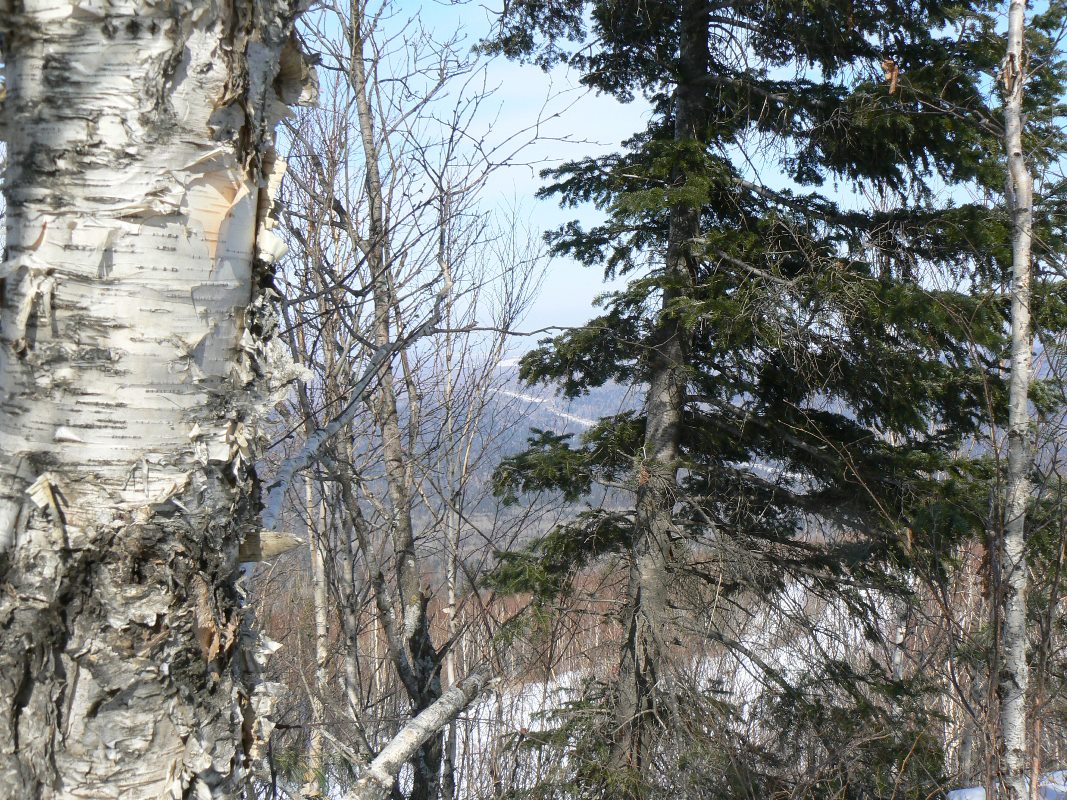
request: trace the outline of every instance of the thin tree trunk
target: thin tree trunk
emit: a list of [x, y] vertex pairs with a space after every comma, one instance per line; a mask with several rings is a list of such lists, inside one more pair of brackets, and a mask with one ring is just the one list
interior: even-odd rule
[[[323, 774], [323, 731], [325, 724], [325, 709], [323, 699], [327, 683], [326, 671], [328, 656], [327, 599], [325, 569], [322, 552], [326, 539], [326, 517], [324, 500], [320, 499], [316, 502], [313, 489], [313, 479], [309, 474], [306, 478], [306, 505], [312, 578], [314, 623], [315, 627], [315, 677], [311, 699], [312, 717], [305, 783], [301, 791], [302, 796], [308, 798], [320, 797]], [[319, 526], [315, 525], [315, 515], [319, 515]]]
[[[459, 508], [462, 487], [457, 473], [456, 458], [453, 358], [455, 343], [451, 330], [453, 326], [453, 298], [449, 292], [445, 307], [445, 324], [444, 349], [445, 368], [444, 405], [445, 464], [447, 501], [448, 505], [444, 512], [446, 555], [446, 580], [447, 602], [445, 610], [448, 624], [450, 646], [444, 658], [445, 683], [451, 688], [457, 681], [456, 659], [458, 623], [458, 575], [461, 523]], [[446, 730], [442, 764], [441, 793], [443, 800], [456, 800], [457, 723], [453, 720]], [[447, 212], [443, 207], [439, 219], [438, 261], [447, 282], [451, 285], [451, 272], [448, 254]]]
[[1039, 709], [1035, 707], [1032, 728], [1031, 748], [1032, 752], [1030, 770], [1029, 800], [1040, 800], [1041, 743], [1041, 718], [1036, 716]]
[[[671, 543], [674, 533], [673, 508], [677, 492], [680, 437], [686, 390], [685, 370], [688, 333], [677, 319], [668, 315], [667, 308], [692, 285], [692, 243], [700, 234], [699, 209], [681, 205], [671, 210], [661, 316], [649, 353], [649, 388], [646, 400], [646, 431], [642, 461], [639, 468], [635, 528], [619, 673], [616, 736], [613, 757], [617, 767], [636, 771], [641, 785], [633, 793], [644, 793], [653, 755], [655, 732], [662, 722], [664, 634], [669, 628], [667, 605]], [[675, 142], [698, 140], [704, 93], [698, 83], [708, 68], [709, 9], [705, 0], [686, 0], [681, 9], [680, 79], [676, 90]], [[675, 183], [684, 181], [685, 175], [678, 174]]]
[[488, 676], [486, 671], [475, 671], [465, 679], [445, 692], [432, 704], [407, 723], [368, 766], [353, 789], [344, 800], [387, 800], [396, 777], [404, 763], [413, 757], [428, 741], [439, 736], [442, 729], [476, 699], [486, 684]]
[[912, 599], [908, 597], [900, 600], [896, 615], [897, 619], [893, 642], [893, 647], [891, 659], [891, 667], [894, 680], [899, 681], [903, 680], [909, 619], [911, 610]]
[[256, 715], [270, 706], [270, 691], [256, 679], [263, 662], [252, 634], [242, 628], [241, 599], [233, 583], [239, 542], [257, 529], [256, 424], [271, 399], [256, 375], [268, 371], [262, 331], [272, 328], [266, 288], [281, 245], [269, 230], [269, 189], [278, 177], [272, 143], [276, 115], [300, 96], [308, 71], [290, 34], [295, 3], [261, 0], [237, 5], [117, 0], [104, 4], [0, 0], [0, 30], [5, 35], [5, 101], [0, 106], [9, 155], [5, 184], [8, 256], [0, 271], [0, 790], [6, 798], [230, 798], [240, 789], [248, 761], [257, 758], [266, 728]]
[[1032, 213], [1033, 180], [1026, 164], [1022, 138], [1023, 122], [1025, 0], [1011, 0], [1009, 11], [1007, 54], [1002, 68], [1005, 91], [1005, 148], [1008, 161], [1007, 195], [1013, 219], [1012, 242], [1013, 274], [1011, 298], [1012, 340], [1009, 403], [1008, 464], [1002, 568], [1004, 577], [1003, 654], [999, 674], [1000, 701], [1001, 777], [1011, 800], [1026, 798], [1027, 750], [1027, 728], [1026, 711], [1028, 676], [1026, 610], [1028, 587], [1028, 571], [1025, 549], [1026, 512], [1032, 494], [1029, 477], [1032, 466], [1028, 393], [1031, 377], [1032, 334], [1030, 322]]
[[982, 721], [989, 717], [984, 711], [987, 707], [986, 700], [986, 693], [983, 688], [985, 681], [984, 671], [985, 665], [975, 665], [971, 676], [967, 706], [963, 711], [962, 732], [959, 748], [958, 763], [958, 772], [962, 785], [969, 786], [983, 781], [982, 764], [979, 760], [981, 749], [981, 743], [985, 738], [986, 728]]
[[[427, 710], [441, 695], [440, 658], [432, 643], [426, 609], [428, 598], [422, 589], [411, 514], [411, 490], [398, 414], [393, 367], [387, 363], [382, 370], [379, 389], [373, 403], [376, 420], [381, 435], [385, 474], [392, 512], [391, 527], [397, 585], [400, 597], [402, 626], [402, 644], [418, 690], [409, 696], [416, 712]], [[355, 97], [360, 134], [363, 145], [370, 230], [364, 252], [371, 274], [374, 315], [374, 340], [379, 349], [392, 343], [391, 314], [394, 303], [384, 196], [378, 162], [380, 154], [374, 138], [374, 126], [364, 62], [365, 27], [368, 23], [360, 3], [352, 2], [352, 48], [350, 78]], [[438, 731], [421, 743], [414, 755], [412, 764], [414, 772], [411, 800], [435, 800], [439, 796], [443, 741], [443, 732]]]

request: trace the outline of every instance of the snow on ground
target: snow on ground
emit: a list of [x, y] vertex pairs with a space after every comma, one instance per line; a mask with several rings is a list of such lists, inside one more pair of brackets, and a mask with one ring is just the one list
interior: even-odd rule
[[[1067, 770], [1059, 770], [1042, 776], [1038, 788], [1038, 800], [1067, 800]], [[946, 793], [946, 800], [985, 800], [986, 796], [985, 789], [981, 787], [971, 787], [953, 790]]]

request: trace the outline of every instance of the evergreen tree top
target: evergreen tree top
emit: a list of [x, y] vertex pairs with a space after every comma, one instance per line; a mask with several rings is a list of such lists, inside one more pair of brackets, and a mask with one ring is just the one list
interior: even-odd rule
[[[594, 204], [604, 220], [590, 229], [572, 222], [549, 235], [555, 251], [631, 278], [626, 288], [605, 297], [603, 313], [582, 327], [542, 343], [522, 361], [524, 379], [554, 383], [572, 397], [608, 382], [647, 383], [667, 327], [685, 339], [685, 404], [679, 465], [679, 527], [695, 543], [729, 533], [798, 548], [816, 523], [867, 541], [858, 563], [899, 550], [900, 530], [941, 543], [973, 529], [985, 503], [975, 485], [989, 474], [971, 444], [983, 428], [1002, 419], [1010, 221], [997, 195], [1004, 181], [996, 77], [1002, 50], [992, 3], [861, 1], [739, 3], [522, 0], [509, 4], [487, 49], [550, 68], [561, 63], [579, 71], [586, 85], [625, 101], [639, 94], [652, 101], [653, 118], [614, 154], [578, 160], [547, 171], [543, 196], [556, 195], [564, 205]], [[544, 432], [531, 437], [531, 449], [501, 466], [500, 491], [559, 487], [574, 497], [598, 482], [639, 489], [645, 420], [641, 413], [605, 421], [576, 442]], [[1056, 123], [1065, 75], [1051, 44], [1064, 12], [1057, 3], [1034, 20], [1030, 133], [1035, 163], [1048, 165], [1064, 143]], [[683, 209], [699, 214], [699, 234], [686, 243], [687, 276], [665, 268], [671, 217]], [[1053, 192], [1038, 211], [1039, 262], [1056, 258], [1065, 245]], [[1057, 284], [1040, 290], [1034, 308], [1045, 325], [1061, 325], [1065, 297]], [[707, 33], [707, 49], [696, 62], [680, 58], [680, 32], [687, 24]], [[682, 96], [700, 109], [699, 125], [679, 137], [676, 117]]]

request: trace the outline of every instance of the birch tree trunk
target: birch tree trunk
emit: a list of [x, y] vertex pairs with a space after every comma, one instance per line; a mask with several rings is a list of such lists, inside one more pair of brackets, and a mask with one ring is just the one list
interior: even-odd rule
[[[443, 519], [446, 559], [445, 573], [446, 595], [445, 615], [447, 619], [449, 640], [453, 643], [447, 650], [444, 660], [445, 685], [452, 686], [457, 682], [456, 655], [456, 641], [459, 630], [458, 609], [458, 585], [462, 522], [459, 507], [462, 488], [457, 476], [455, 423], [454, 374], [455, 339], [450, 332], [453, 327], [453, 299], [451, 292], [445, 305], [444, 319], [446, 332], [443, 340], [444, 388], [445, 484], [448, 504]], [[454, 719], [448, 726], [444, 740], [441, 775], [441, 800], [456, 800], [456, 761], [458, 750], [457, 725]], [[439, 262], [446, 281], [452, 283], [448, 244], [447, 212], [442, 208], [439, 238]]]
[[1031, 379], [1032, 338], [1030, 315], [1033, 180], [1026, 163], [1022, 139], [1023, 121], [1025, 0], [1013, 0], [1010, 4], [1007, 52], [1003, 66], [1005, 130], [1004, 141], [1008, 164], [1007, 191], [1009, 208], [1013, 217], [1012, 242], [1013, 275], [1011, 297], [1012, 342], [1009, 411], [1007, 492], [1001, 568], [1004, 579], [1004, 595], [1002, 663], [999, 670], [1000, 712], [1001, 778], [1012, 800], [1026, 798], [1027, 748], [1026, 700], [1028, 677], [1026, 608], [1028, 589], [1028, 571], [1025, 549], [1026, 513], [1031, 494], [1029, 475], [1032, 468], [1030, 417], [1027, 395]]
[[[323, 699], [327, 687], [328, 629], [327, 590], [323, 552], [327, 539], [327, 518], [324, 499], [314, 496], [314, 482], [310, 476], [306, 476], [305, 483], [308, 536], [310, 552], [315, 634], [315, 666], [314, 681], [310, 698], [312, 715], [305, 783], [301, 790], [302, 796], [306, 798], [320, 797], [323, 778], [323, 733], [325, 726], [325, 709]], [[315, 522], [316, 514], [320, 518], [317, 528]]]
[[310, 74], [290, 33], [296, 4], [285, 0], [245, 0], [231, 4], [133, 0], [0, 0], [7, 96], [0, 117], [10, 156], [5, 177], [8, 258], [0, 270], [0, 794], [8, 798], [220, 798], [233, 796], [268, 729], [259, 715], [271, 705], [270, 687], [256, 681], [265, 653], [248, 631], [233, 580], [239, 543], [257, 527], [258, 489], [254, 468], [258, 419], [285, 375], [268, 340], [271, 329], [271, 266], [281, 254], [267, 215], [282, 163], [273, 153], [274, 124], [289, 104], [307, 98]]
[[429, 741], [440, 736], [440, 732], [477, 698], [488, 681], [487, 672], [476, 671], [452, 687], [405, 725], [389, 742], [366, 768], [353, 789], [345, 796], [345, 800], [386, 800], [401, 768], [422, 747]]

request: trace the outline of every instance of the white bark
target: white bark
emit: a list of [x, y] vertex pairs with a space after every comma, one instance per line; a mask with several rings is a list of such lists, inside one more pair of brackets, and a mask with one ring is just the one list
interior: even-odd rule
[[361, 776], [354, 789], [346, 795], [345, 800], [384, 800], [389, 796], [392, 785], [402, 766], [428, 741], [459, 715], [480, 693], [488, 680], [486, 671], [473, 673], [444, 693], [431, 705], [406, 724], [368, 766]]
[[0, 727], [0, 794], [12, 798], [225, 797], [232, 794], [266, 729], [258, 716], [270, 706], [270, 687], [254, 683], [266, 652], [245, 632], [233, 579], [240, 539], [257, 528], [254, 503], [257, 418], [274, 399], [265, 376], [286, 377], [267, 338], [270, 328], [269, 268], [282, 254], [267, 214], [282, 165], [273, 150], [273, 126], [288, 104], [300, 100], [310, 74], [290, 34], [295, 5], [283, 0], [216, 5], [183, 0], [26, 0], [0, 18], [6, 41], [6, 97], [0, 119], [10, 152], [5, 182], [8, 259], [0, 268]]
[[[306, 509], [308, 521], [308, 536], [310, 552], [315, 633], [315, 678], [311, 697], [312, 715], [305, 783], [301, 790], [302, 797], [321, 797], [321, 782], [323, 774], [323, 732], [325, 728], [325, 710], [323, 699], [327, 685], [328, 629], [326, 578], [322, 549], [325, 545], [327, 525], [324, 500], [315, 498], [312, 479], [309, 475], [306, 479]], [[316, 510], [320, 520], [317, 529], [315, 523]]]
[[1011, 0], [1009, 11], [1007, 53], [1002, 71], [1005, 90], [1005, 148], [1008, 161], [1008, 200], [1013, 219], [1012, 243], [1013, 271], [1011, 298], [1012, 338], [1009, 412], [1007, 494], [1001, 568], [1005, 584], [1002, 642], [1003, 662], [999, 673], [1000, 695], [1001, 778], [1012, 800], [1026, 798], [1027, 748], [1026, 696], [1028, 681], [1026, 610], [1028, 581], [1025, 547], [1026, 510], [1031, 497], [1029, 474], [1032, 468], [1030, 417], [1028, 402], [1032, 353], [1030, 309], [1033, 180], [1026, 163], [1022, 139], [1023, 121], [1025, 0]]

